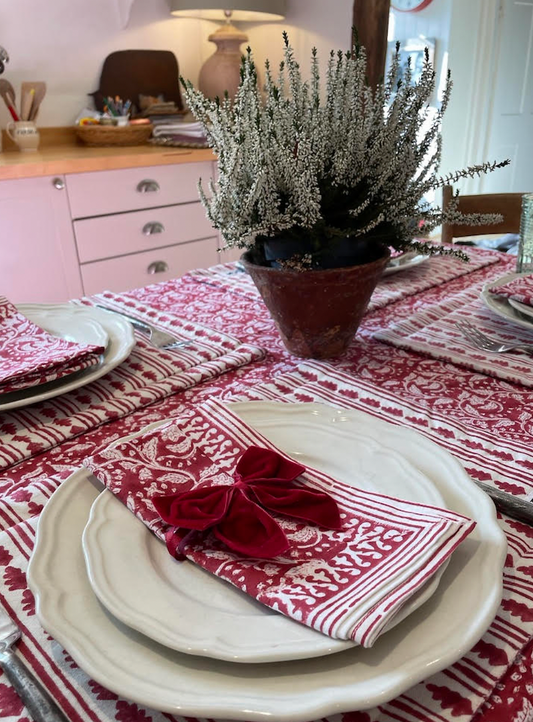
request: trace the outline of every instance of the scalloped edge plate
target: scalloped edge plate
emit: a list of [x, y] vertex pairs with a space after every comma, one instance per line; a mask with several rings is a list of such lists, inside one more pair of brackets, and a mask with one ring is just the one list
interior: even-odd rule
[[[352, 642], [333, 639], [268, 608], [229, 584], [188, 561], [178, 563], [170, 557], [164, 545], [110, 492], [105, 491], [94, 503], [83, 536], [83, 546], [91, 586], [101, 603], [120, 621], [165, 646], [182, 652], [231, 661], [259, 663], [311, 658], [355, 648]], [[326, 422], [320, 417], [310, 416], [303, 425], [301, 419], [288, 427], [282, 424], [285, 445], [297, 449], [305, 449], [297, 458], [304, 465], [315, 467], [321, 463], [335, 471], [335, 478], [348, 484], [409, 500], [442, 507], [444, 502], [432, 483], [399, 455], [348, 423], [340, 427]], [[429, 599], [436, 589], [447, 563], [409, 601], [390, 623], [388, 632]], [[115, 442], [135, 437], [161, 424], [157, 423]]]
[[341, 712], [367, 709], [384, 703], [458, 660], [482, 637], [498, 610], [502, 592], [502, 572], [508, 545], [499, 526], [492, 501], [470, 479], [459, 462], [444, 449], [413, 430], [396, 426], [361, 412], [317, 404], [292, 404], [269, 402], [231, 404], [232, 410], [291, 455], [299, 449], [287, 448], [279, 437], [281, 423], [296, 423], [300, 414], [320, 416], [330, 423], [342, 425], [348, 419], [359, 424], [360, 429], [401, 454], [435, 483], [447, 506], [476, 520], [478, 524], [468, 539], [454, 552], [441, 583], [431, 599], [400, 625], [381, 637], [371, 649], [356, 648], [339, 654], [307, 660], [260, 665], [235, 664], [171, 651], [115, 620], [98, 601], [91, 588], [86, 570], [81, 537], [93, 502], [99, 492], [89, 483], [79, 484], [79, 470], [66, 480], [44, 509], [40, 519], [35, 548], [28, 570], [28, 583], [36, 598], [37, 614], [41, 623], [93, 679], [117, 694], [152, 709], [187, 716], [264, 722], [267, 715], [279, 722], [305, 722]]

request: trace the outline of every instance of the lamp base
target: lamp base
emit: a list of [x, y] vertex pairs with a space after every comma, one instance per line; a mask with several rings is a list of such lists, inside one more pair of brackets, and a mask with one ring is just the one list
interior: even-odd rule
[[226, 90], [230, 98], [234, 97], [240, 82], [240, 72], [241, 54], [240, 45], [248, 40], [248, 36], [229, 23], [221, 27], [207, 38], [217, 46], [215, 53], [207, 59], [201, 69], [199, 77], [199, 89], [205, 96], [213, 99], [217, 97], [223, 99]]

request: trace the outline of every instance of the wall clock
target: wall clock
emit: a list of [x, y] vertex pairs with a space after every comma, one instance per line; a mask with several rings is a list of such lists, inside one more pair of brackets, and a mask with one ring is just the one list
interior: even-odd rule
[[427, 7], [434, 0], [392, 0], [391, 7], [396, 10], [402, 12], [417, 12]]

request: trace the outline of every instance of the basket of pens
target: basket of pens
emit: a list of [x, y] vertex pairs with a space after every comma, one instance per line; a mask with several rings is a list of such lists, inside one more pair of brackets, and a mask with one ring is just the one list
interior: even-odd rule
[[76, 130], [78, 138], [85, 144], [91, 146], [134, 146], [146, 143], [152, 133], [153, 125], [146, 119], [129, 120], [129, 112], [131, 105], [131, 101], [124, 102], [118, 97], [114, 98], [105, 98], [104, 113], [97, 118], [93, 117], [80, 118]]
[[97, 124], [77, 125], [76, 130], [78, 138], [85, 144], [89, 146], [134, 146], [141, 145], [147, 142], [152, 132], [153, 128], [152, 124], [131, 124], [122, 126], [115, 125]]

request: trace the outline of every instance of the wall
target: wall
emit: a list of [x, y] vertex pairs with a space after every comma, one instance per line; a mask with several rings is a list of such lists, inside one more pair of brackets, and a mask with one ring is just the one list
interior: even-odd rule
[[[215, 48], [206, 38], [217, 26], [209, 21], [170, 17], [167, 0], [59, 0], [17, 0], [0, 3], [0, 44], [8, 50], [11, 59], [3, 76], [13, 84], [18, 94], [22, 80], [43, 80], [47, 82], [48, 92], [41, 109], [38, 121], [40, 126], [62, 126], [72, 124], [79, 111], [91, 101], [86, 94], [97, 89], [102, 64], [108, 53], [123, 49], [168, 49], [175, 53], [184, 76], [196, 82], [201, 65]], [[287, 0], [288, 8], [286, 19], [281, 23], [241, 26], [248, 34], [257, 60], [262, 63], [267, 56], [277, 63], [281, 56], [281, 30], [287, 28], [297, 53], [305, 62], [310, 53], [311, 47], [316, 44], [324, 60], [331, 47], [349, 47], [352, 0]], [[4, 126], [10, 117], [4, 104], [0, 102], [0, 125]], [[122, 27], [121, 18], [126, 16], [132, 2], [131, 13], [127, 27]]]

